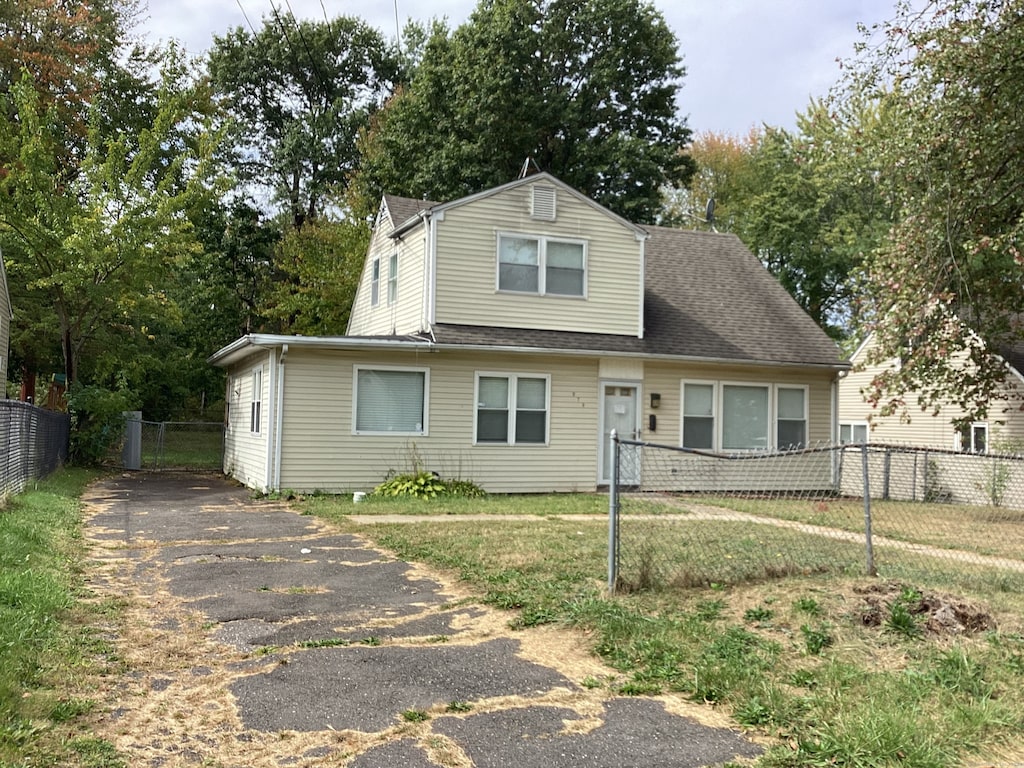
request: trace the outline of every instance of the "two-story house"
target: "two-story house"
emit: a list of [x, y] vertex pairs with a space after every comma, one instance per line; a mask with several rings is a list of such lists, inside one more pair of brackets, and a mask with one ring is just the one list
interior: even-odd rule
[[537, 174], [445, 204], [388, 196], [383, 197], [345, 337], [246, 335], [216, 353], [210, 361], [228, 371], [225, 471], [252, 488], [339, 491], [368, 490], [392, 473], [421, 467], [450, 477], [472, 480], [492, 492], [589, 491], [609, 482], [609, 433], [707, 450], [758, 451], [837, 439], [837, 375], [848, 368], [837, 348], [735, 236], [632, 224], [547, 174]]

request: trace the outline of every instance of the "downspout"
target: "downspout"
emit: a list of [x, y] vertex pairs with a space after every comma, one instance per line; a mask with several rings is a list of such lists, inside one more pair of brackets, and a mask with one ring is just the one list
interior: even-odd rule
[[274, 437], [275, 444], [273, 490], [279, 492], [281, 480], [283, 416], [283, 397], [285, 366], [288, 349], [288, 344], [283, 344], [277, 367], [276, 424]]
[[432, 327], [436, 322], [436, 290], [437, 280], [436, 276], [437, 260], [437, 217], [431, 216], [429, 220], [429, 240], [427, 244], [430, 269], [429, 282], [427, 287], [428, 293], [428, 301], [427, 324], [428, 328]]
[[[267, 402], [265, 406], [261, 406], [262, 410], [260, 417], [261, 423], [263, 418], [263, 412], [267, 412], [267, 431], [265, 451], [263, 493], [273, 492], [272, 471], [274, 460], [273, 454], [275, 421], [273, 415], [277, 406], [275, 399], [275, 393], [276, 367], [274, 361], [274, 354], [272, 350], [267, 352], [265, 365], [267, 369], [267, 376], [261, 376], [261, 388], [265, 377], [267, 386]], [[260, 402], [264, 403], [262, 390], [260, 395]]]

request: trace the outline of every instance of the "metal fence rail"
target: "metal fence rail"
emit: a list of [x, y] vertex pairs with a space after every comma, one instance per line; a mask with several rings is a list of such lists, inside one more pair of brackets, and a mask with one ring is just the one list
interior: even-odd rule
[[67, 461], [70, 427], [70, 420], [67, 414], [48, 411], [27, 403], [11, 400], [0, 400], [0, 493], [0, 499], [24, 491], [29, 480], [43, 478]]
[[223, 462], [224, 431], [222, 422], [156, 422], [137, 419], [126, 419], [126, 436], [122, 448], [122, 460], [126, 468], [152, 470], [221, 470]]
[[619, 589], [737, 583], [791, 575], [830, 572], [919, 579], [962, 585], [974, 583], [1017, 589], [1024, 588], [1024, 457], [1017, 455], [976, 455], [892, 445], [825, 445], [777, 453], [719, 454], [612, 438], [620, 482], [611, 486], [609, 588]]

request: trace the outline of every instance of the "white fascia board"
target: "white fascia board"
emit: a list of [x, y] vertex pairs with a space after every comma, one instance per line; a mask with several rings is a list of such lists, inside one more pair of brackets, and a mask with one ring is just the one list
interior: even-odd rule
[[281, 347], [330, 350], [388, 349], [424, 349], [436, 347], [433, 343], [427, 340], [341, 336], [333, 337], [313, 337], [265, 334], [251, 334], [237, 339], [208, 358], [207, 362], [219, 367], [226, 367], [262, 349], [272, 349]]

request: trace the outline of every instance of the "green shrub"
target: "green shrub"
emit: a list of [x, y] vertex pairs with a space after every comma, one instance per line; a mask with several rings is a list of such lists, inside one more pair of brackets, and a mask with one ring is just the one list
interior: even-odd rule
[[414, 473], [398, 475], [383, 482], [372, 491], [371, 495], [379, 497], [400, 497], [431, 498], [457, 496], [462, 497], [477, 498], [487, 495], [480, 487], [468, 480], [444, 480], [430, 471], [421, 471]]
[[94, 386], [76, 387], [68, 399], [68, 410], [71, 417], [71, 425], [69, 458], [72, 463], [86, 466], [99, 464], [120, 441], [124, 432], [124, 412], [132, 410], [133, 400], [126, 392], [108, 390]]

